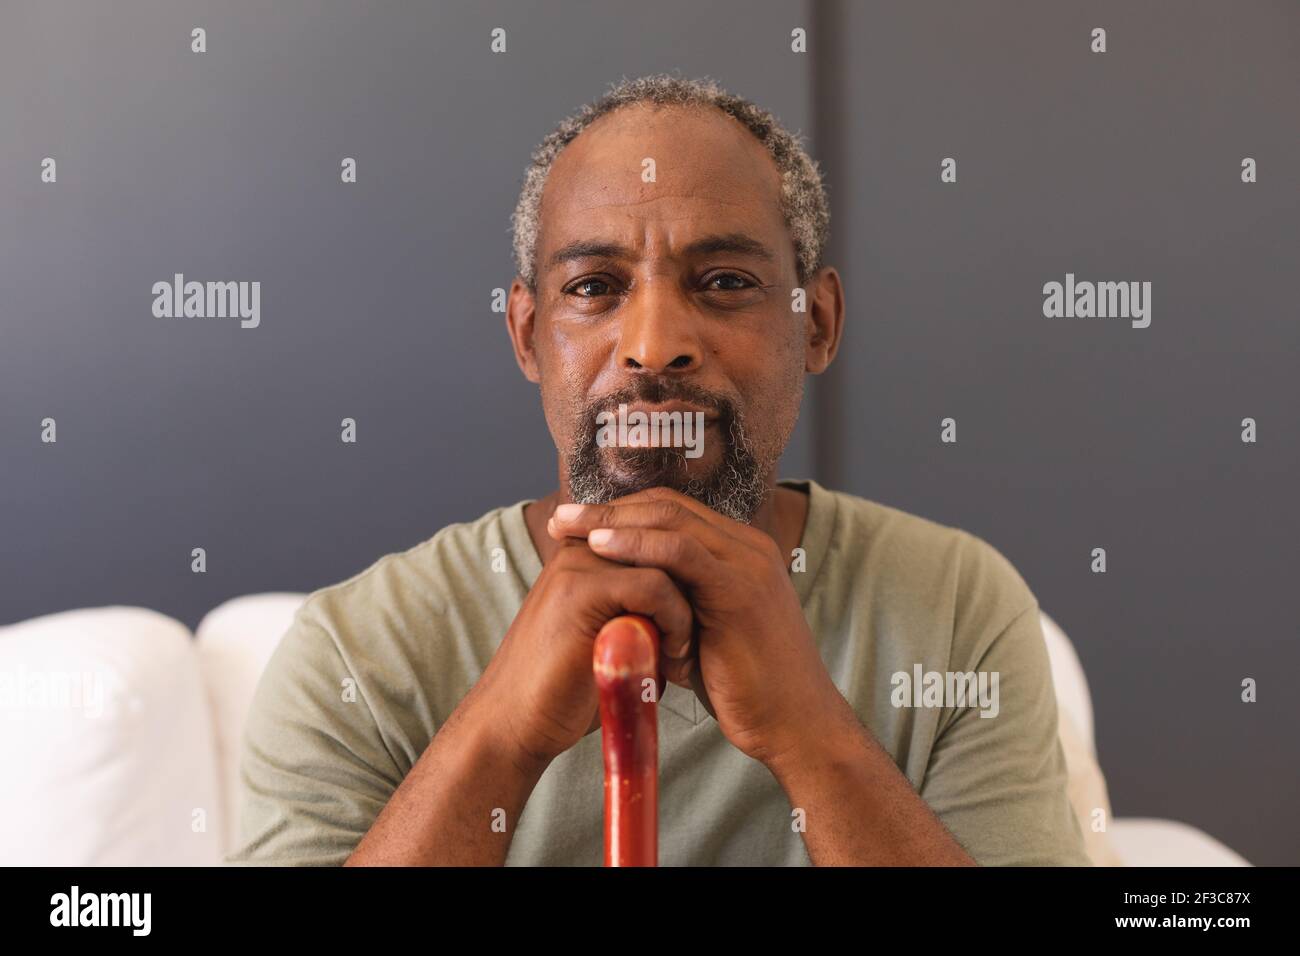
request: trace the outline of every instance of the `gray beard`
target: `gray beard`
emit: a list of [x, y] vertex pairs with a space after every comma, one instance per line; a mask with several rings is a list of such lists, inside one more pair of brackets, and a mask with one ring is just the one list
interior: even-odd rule
[[[582, 427], [567, 458], [569, 494], [574, 502], [580, 504], [600, 504], [656, 486], [669, 487], [697, 500], [726, 517], [749, 525], [767, 494], [765, 475], [770, 465], [757, 457], [739, 416], [728, 415], [723, 423], [726, 436], [723, 459], [711, 473], [702, 477], [688, 477], [684, 448], [599, 448], [594, 428]], [[606, 465], [602, 450], [616, 457], [621, 467], [618, 474]], [[584, 424], [594, 421], [594, 413], [584, 418]]]

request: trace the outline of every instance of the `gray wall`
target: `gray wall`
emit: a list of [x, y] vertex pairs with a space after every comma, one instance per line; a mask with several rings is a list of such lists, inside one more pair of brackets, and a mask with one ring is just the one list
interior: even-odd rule
[[[1287, 677], [1299, 664], [1294, 593], [1282, 575], [1297, 568], [1296, 322], [1290, 285], [1298, 241], [1296, 91], [1300, 70], [1300, 7], [1293, 3], [854, 3], [606, 3], [375, 5], [348, 3], [40, 3], [0, 6], [0, 596], [0, 623], [83, 605], [143, 604], [195, 625], [207, 609], [240, 593], [319, 588], [493, 506], [543, 494], [554, 485], [554, 456], [533, 389], [516, 371], [489, 291], [511, 280], [507, 224], [529, 151], [559, 118], [618, 78], [663, 69], [713, 76], [807, 134], [830, 179], [835, 261], [847, 281], [850, 320], [838, 365], [814, 386], [784, 470], [973, 531], [1003, 550], [1076, 643], [1096, 699], [1098, 747], [1118, 816], [1167, 816], [1200, 826], [1260, 864], [1300, 859], [1298, 711]], [[262, 322], [154, 319], [150, 286], [172, 276], [262, 281]], [[1152, 281], [1152, 323], [1042, 317], [1042, 285], [1069, 272], [1083, 279]], [[792, 27], [811, 29], [811, 54], [789, 53]], [[338, 183], [341, 157], [358, 158], [359, 183]], [[488, 30], [507, 28], [508, 54], [488, 53]], [[207, 27], [209, 52], [189, 53], [191, 27]], [[1258, 159], [1260, 182], [1239, 182], [1241, 157]], [[357, 445], [337, 440], [342, 417], [358, 419]], [[1259, 680], [1259, 703], [1239, 702], [1241, 678]], [[1092, 27], [1108, 29], [1108, 53], [1088, 52]], [[958, 159], [958, 183], [939, 183], [940, 159]], [[58, 185], [38, 181], [43, 157], [58, 160]], [[58, 419], [58, 444], [38, 441], [43, 417]], [[939, 442], [939, 420], [957, 418], [958, 443]], [[208, 573], [190, 573], [189, 550], [207, 548]], [[1238, 440], [1245, 416], [1259, 420], [1258, 444]], [[1092, 548], [1107, 548], [1108, 573], [1090, 572]]]

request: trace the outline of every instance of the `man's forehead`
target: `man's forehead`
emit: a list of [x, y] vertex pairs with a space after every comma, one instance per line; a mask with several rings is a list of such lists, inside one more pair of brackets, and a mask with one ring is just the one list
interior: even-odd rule
[[780, 206], [780, 175], [771, 156], [759, 141], [735, 120], [716, 109], [651, 109], [637, 105], [603, 117], [581, 133], [558, 156], [548, 176], [542, 203], [542, 247], [591, 237], [596, 231], [635, 232], [638, 224], [654, 219], [708, 220], [710, 231], [762, 231], [785, 228]]

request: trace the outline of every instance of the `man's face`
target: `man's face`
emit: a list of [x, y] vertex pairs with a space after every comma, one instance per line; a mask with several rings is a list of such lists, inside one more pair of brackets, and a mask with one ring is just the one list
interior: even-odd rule
[[[592, 504], [661, 484], [685, 492], [737, 520], [749, 521], [760, 504], [799, 413], [809, 329], [805, 314], [792, 310], [792, 292], [797, 282], [795, 251], [780, 209], [780, 176], [772, 157], [744, 127], [720, 111], [634, 105], [601, 118], [570, 143], [554, 162], [544, 191], [536, 263], [537, 282], [531, 348], [548, 424], [555, 440], [573, 500]], [[633, 411], [704, 411], [706, 426], [698, 458], [679, 447], [603, 447], [597, 442], [599, 412], [617, 412], [621, 403]]]

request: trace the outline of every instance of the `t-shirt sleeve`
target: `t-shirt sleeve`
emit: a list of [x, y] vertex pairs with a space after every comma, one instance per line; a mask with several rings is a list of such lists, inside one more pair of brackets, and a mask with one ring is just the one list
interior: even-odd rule
[[989, 674], [986, 687], [992, 692], [992, 675], [997, 674], [997, 693], [982, 699], [968, 700], [966, 706], [954, 708], [940, 724], [920, 793], [944, 825], [978, 864], [996, 866], [1090, 865], [1077, 819], [1068, 798], [1066, 762], [1058, 736], [1057, 705], [1037, 602], [1019, 613], [989, 640], [987, 636], [970, 642], [970, 659], [954, 661], [954, 670]]
[[403, 778], [382, 737], [372, 712], [330, 632], [311, 617], [304, 606], [273, 652], [255, 691], [240, 748], [238, 846], [225, 860], [232, 865], [342, 865], [363, 837]]

